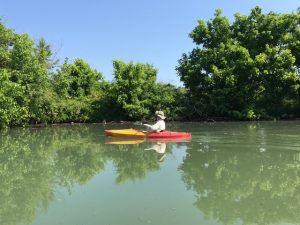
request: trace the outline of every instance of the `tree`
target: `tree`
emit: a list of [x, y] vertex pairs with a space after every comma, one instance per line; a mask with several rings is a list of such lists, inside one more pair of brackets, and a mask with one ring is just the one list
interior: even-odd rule
[[24, 97], [25, 92], [23, 87], [19, 84], [15, 83], [10, 80], [10, 73], [5, 69], [0, 69], [0, 128], [9, 126], [10, 125], [17, 125], [21, 124], [28, 119], [29, 113], [27, 106], [26, 108], [27, 103]]
[[[40, 41], [36, 47], [34, 41], [26, 34], [17, 34], [12, 30], [5, 27], [4, 24], [0, 23], [0, 38], [1, 42], [0, 47], [0, 79], [4, 82], [0, 85], [2, 86], [0, 93], [7, 95], [0, 101], [5, 105], [2, 111], [1, 122], [2, 126], [19, 125], [29, 122], [40, 122], [44, 120], [46, 105], [50, 103], [44, 100], [49, 88], [48, 76], [51, 53], [50, 47], [44, 41]], [[4, 112], [11, 114], [5, 116]], [[9, 105], [6, 104], [10, 101]]]
[[89, 64], [82, 59], [76, 59], [73, 63], [69, 63], [67, 58], [64, 63], [59, 70], [53, 77], [54, 88], [58, 95], [64, 98], [69, 98], [82, 97], [90, 95], [96, 91], [100, 87], [100, 82], [103, 78], [102, 74], [96, 70], [92, 69]]
[[139, 63], [135, 64], [131, 62], [127, 64], [119, 60], [114, 60], [113, 62], [115, 82], [114, 82], [112, 90], [114, 101], [121, 112], [123, 111], [123, 118], [128, 119], [139, 119], [144, 118], [150, 114], [149, 109], [151, 105], [151, 99], [156, 93], [154, 92], [156, 83], [156, 79], [157, 69], [152, 66], [153, 65]]
[[299, 13], [279, 14], [272, 12], [262, 15], [261, 8], [255, 7], [248, 16], [235, 15], [235, 21], [230, 25], [228, 19], [221, 14], [221, 10], [216, 10], [215, 17], [207, 22], [200, 20], [195, 28], [189, 35], [198, 46], [187, 54], [183, 54], [176, 69], [185, 86], [189, 89], [189, 93], [194, 103], [196, 112], [200, 112], [195, 117], [203, 115], [214, 116], [222, 116], [240, 119], [257, 119], [262, 116], [281, 117], [286, 111], [295, 112], [299, 89], [299, 75], [294, 68], [299, 68], [299, 43], [297, 38], [299, 34]]
[[168, 120], [180, 120], [184, 118], [187, 113], [186, 108], [188, 101], [186, 93], [186, 89], [182, 87], [177, 87], [171, 84], [158, 83], [155, 85], [155, 89], [153, 95], [148, 97], [150, 98], [152, 103], [151, 106], [150, 111], [153, 112], [162, 109], [167, 117]]
[[103, 117], [97, 113], [104, 107], [97, 103], [102, 102], [104, 93], [104, 87], [106, 86], [106, 82], [104, 82], [102, 73], [94, 69], [86, 62], [82, 59], [76, 59], [73, 63], [69, 63], [67, 58], [62, 66], [61, 65], [57, 72], [52, 74], [51, 79], [53, 89], [55, 93], [54, 95], [56, 99], [53, 103], [53, 109], [51, 113], [52, 122], [73, 122], [100, 121]]

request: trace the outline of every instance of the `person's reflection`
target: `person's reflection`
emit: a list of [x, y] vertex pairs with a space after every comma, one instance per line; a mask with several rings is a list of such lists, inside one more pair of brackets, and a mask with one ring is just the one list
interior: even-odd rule
[[166, 156], [166, 143], [158, 142], [156, 143], [155, 143], [149, 148], [143, 149], [146, 150], [153, 150], [160, 154], [159, 162], [162, 162]]

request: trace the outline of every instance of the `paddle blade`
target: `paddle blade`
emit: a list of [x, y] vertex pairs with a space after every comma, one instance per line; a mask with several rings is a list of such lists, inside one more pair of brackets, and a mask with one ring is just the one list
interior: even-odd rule
[[144, 124], [140, 121], [137, 121], [132, 124], [137, 125], [139, 125], [140, 126]]

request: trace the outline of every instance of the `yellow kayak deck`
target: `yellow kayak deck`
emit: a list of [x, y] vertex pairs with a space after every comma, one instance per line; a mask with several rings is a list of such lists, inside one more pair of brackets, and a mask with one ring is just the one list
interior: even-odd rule
[[106, 137], [107, 136], [124, 137], [134, 137], [145, 138], [147, 135], [144, 133], [138, 130], [134, 129], [131, 128], [131, 129], [112, 130], [105, 130]]

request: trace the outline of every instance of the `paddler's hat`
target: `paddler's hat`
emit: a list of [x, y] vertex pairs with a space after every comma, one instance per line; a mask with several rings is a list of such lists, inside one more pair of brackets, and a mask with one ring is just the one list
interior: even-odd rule
[[162, 119], [165, 119], [166, 118], [163, 111], [157, 111], [155, 112], [156, 116], [157, 116]]

